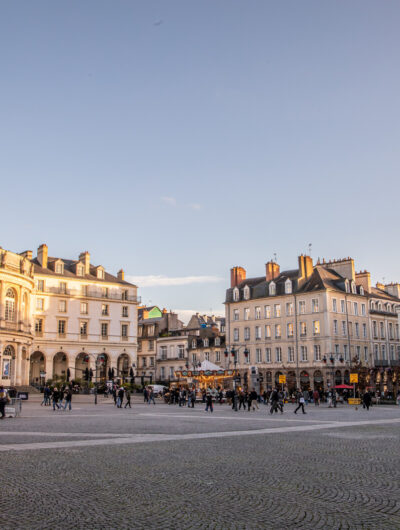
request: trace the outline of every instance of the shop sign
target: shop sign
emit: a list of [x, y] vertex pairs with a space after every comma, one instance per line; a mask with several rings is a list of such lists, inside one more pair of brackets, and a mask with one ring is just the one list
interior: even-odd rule
[[348, 398], [348, 404], [351, 405], [360, 405], [361, 403], [361, 399], [359, 398]]
[[286, 376], [284, 375], [279, 375], [279, 383], [281, 384], [285, 384], [286, 382]]

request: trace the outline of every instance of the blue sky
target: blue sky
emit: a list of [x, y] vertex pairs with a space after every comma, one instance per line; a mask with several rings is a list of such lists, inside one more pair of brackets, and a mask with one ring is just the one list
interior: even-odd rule
[[276, 254], [282, 268], [295, 268], [298, 255], [312, 243], [312, 257], [354, 257], [357, 269], [370, 269], [374, 280], [400, 281], [398, 240], [400, 84], [398, 62], [400, 5], [398, 1], [214, 1], [136, 1], [132, 0], [12, 1], [0, 2], [0, 45], [1, 85], [0, 114], [1, 246], [18, 252], [47, 242], [50, 254], [71, 257], [88, 248], [94, 261], [115, 272], [122, 266], [128, 274], [141, 280], [143, 300], [178, 310], [221, 311], [231, 265], [244, 265], [250, 276], [264, 274], [264, 263]]

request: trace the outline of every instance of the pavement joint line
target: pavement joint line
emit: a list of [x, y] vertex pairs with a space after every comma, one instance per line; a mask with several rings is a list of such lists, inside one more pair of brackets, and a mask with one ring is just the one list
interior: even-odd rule
[[106, 438], [91, 440], [87, 440], [29, 443], [4, 445], [0, 446], [0, 452], [13, 451], [23, 451], [45, 449], [61, 449], [77, 447], [82, 447], [106, 445], [110, 446], [115, 445], [143, 443], [171, 441], [202, 440], [200, 439], [233, 437], [253, 435], [272, 434], [302, 432], [327, 429], [333, 429], [392, 423], [400, 423], [400, 417], [395, 419], [371, 420], [365, 420], [353, 422], [340, 422], [328, 424], [304, 425], [270, 428], [247, 431], [237, 431], [202, 433], [178, 434], [173, 435], [167, 434], [133, 434], [127, 437], [121, 436], [114, 438]]
[[211, 414], [207, 416], [202, 414], [176, 414], [164, 413], [160, 414], [154, 413], [155, 414], [147, 413], [138, 413], [139, 416], [152, 417], [165, 417], [190, 418], [194, 418], [198, 419], [201, 418], [207, 420], [212, 419], [219, 420], [224, 419], [229, 420], [250, 421], [261, 421], [284, 422], [305, 422], [326, 423], [333, 423], [340, 422], [337, 420], [317, 420], [298, 418], [300, 419], [289, 419], [286, 417], [282, 417], [276, 418], [268, 416], [262, 417], [257, 417], [253, 416], [249, 417], [241, 416], [225, 416], [211, 415]]

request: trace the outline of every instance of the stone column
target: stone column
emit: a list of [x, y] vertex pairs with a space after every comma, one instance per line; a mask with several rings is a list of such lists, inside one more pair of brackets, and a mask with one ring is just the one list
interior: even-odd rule
[[14, 373], [14, 384], [19, 387], [22, 383], [22, 345], [20, 344], [16, 344], [15, 347]]
[[45, 359], [45, 371], [46, 373], [45, 380], [52, 379], [53, 377], [53, 355], [45, 354], [43, 354]]
[[75, 363], [76, 355], [78, 354], [72, 353], [71, 353], [67, 355], [67, 366], [66, 370], [68, 370], [69, 368], [70, 374], [70, 380], [75, 379], [76, 376], [75, 371]]

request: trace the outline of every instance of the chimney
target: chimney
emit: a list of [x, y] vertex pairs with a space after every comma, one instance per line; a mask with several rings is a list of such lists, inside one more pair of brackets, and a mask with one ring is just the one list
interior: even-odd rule
[[327, 268], [331, 269], [343, 277], [351, 280], [355, 281], [355, 275], [354, 260], [349, 257], [347, 258], [334, 260], [327, 263]]
[[356, 284], [362, 286], [365, 292], [371, 293], [371, 276], [369, 272], [365, 271], [360, 272], [355, 274], [355, 278]]
[[39, 246], [37, 253], [37, 259], [42, 268], [47, 268], [48, 262], [48, 248], [46, 244], [43, 244]]
[[304, 257], [305, 271], [305, 275], [307, 279], [311, 277], [313, 273], [313, 262], [311, 257], [306, 255]]
[[385, 290], [385, 285], [379, 282], [376, 283], [376, 288], [383, 291]]
[[32, 260], [33, 253], [32, 250], [27, 250], [19, 254], [23, 257], [29, 260]]
[[236, 266], [231, 269], [231, 288], [235, 287], [236, 286], [246, 279], [246, 271], [243, 267]]
[[301, 255], [298, 257], [299, 269], [299, 278], [301, 279], [305, 278], [305, 260], [303, 255]]
[[79, 255], [79, 261], [81, 261], [84, 263], [85, 271], [85, 275], [89, 275], [90, 273], [90, 253], [87, 251], [83, 252]]
[[279, 276], [280, 272], [280, 266], [276, 263], [272, 261], [270, 261], [266, 263], [266, 281], [268, 282], [273, 280]]
[[385, 291], [390, 295], [396, 297], [400, 299], [400, 284], [398, 283], [393, 283], [385, 285]]
[[123, 269], [120, 269], [117, 274], [118, 280], [123, 281], [124, 281], [124, 273]]

